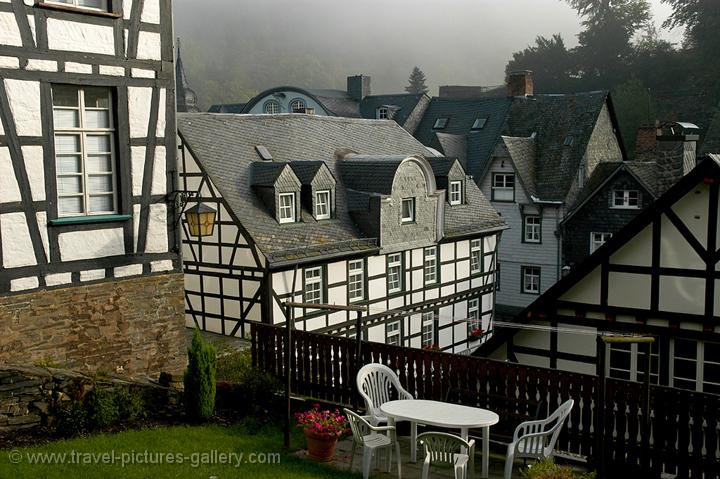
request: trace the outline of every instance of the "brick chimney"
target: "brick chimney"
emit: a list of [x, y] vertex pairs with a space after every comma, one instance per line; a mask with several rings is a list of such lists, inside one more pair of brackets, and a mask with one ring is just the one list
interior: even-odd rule
[[696, 166], [696, 150], [698, 138], [698, 126], [686, 123], [669, 123], [658, 127], [657, 132], [656, 161], [657, 173], [657, 184], [660, 195], [666, 191]]
[[655, 161], [655, 157], [657, 145], [657, 139], [659, 132], [659, 122], [642, 124], [638, 127], [635, 149], [635, 161]]
[[516, 71], [509, 73], [507, 80], [508, 96], [513, 97], [532, 96], [534, 92], [534, 86], [532, 74], [532, 71], [526, 70]]
[[371, 77], [368, 76], [362, 75], [348, 76], [347, 79], [347, 94], [353, 99], [357, 101], [362, 101], [367, 96], [371, 94]]

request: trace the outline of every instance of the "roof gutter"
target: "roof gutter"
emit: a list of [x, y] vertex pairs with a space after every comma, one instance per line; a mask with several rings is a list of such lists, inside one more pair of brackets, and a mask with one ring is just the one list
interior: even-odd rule
[[540, 198], [533, 196], [535, 195], [530, 195], [532, 202], [538, 204], [561, 205], [564, 204], [564, 201], [559, 201], [541, 200]]

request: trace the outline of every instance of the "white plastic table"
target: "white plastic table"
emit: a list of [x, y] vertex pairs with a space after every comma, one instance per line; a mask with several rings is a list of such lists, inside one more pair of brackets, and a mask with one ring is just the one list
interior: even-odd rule
[[489, 427], [499, 422], [499, 416], [495, 413], [488, 410], [437, 401], [425, 400], [395, 400], [384, 403], [380, 408], [383, 414], [387, 416], [390, 425], [403, 420], [411, 422], [411, 462], [417, 462], [417, 424], [419, 424], [456, 429], [460, 429], [460, 435], [464, 440], [468, 440], [468, 433], [470, 428], [483, 428], [482, 475], [483, 479], [488, 477], [489, 458]]

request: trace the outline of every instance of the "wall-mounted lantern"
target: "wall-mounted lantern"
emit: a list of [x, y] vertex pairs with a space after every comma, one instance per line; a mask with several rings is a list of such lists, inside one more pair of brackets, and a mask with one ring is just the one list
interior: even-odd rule
[[185, 216], [188, 226], [190, 236], [211, 236], [214, 230], [216, 213], [217, 213], [215, 209], [203, 203], [199, 203], [185, 210]]

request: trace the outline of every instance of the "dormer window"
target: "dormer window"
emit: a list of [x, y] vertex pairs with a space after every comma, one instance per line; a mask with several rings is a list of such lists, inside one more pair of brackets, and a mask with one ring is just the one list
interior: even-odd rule
[[295, 99], [290, 102], [290, 110], [294, 113], [305, 113], [306, 109], [306, 104], [304, 100], [297, 98], [299, 99]]
[[315, 217], [317, 220], [328, 219], [331, 217], [330, 210], [330, 190], [325, 190], [316, 192], [315, 199]]
[[483, 129], [487, 122], [487, 118], [476, 118], [471, 128], [474, 132], [475, 131]]
[[388, 108], [383, 106], [384, 107], [379, 107], [377, 110], [377, 119], [388, 119], [389, 117], [388, 112]]
[[274, 100], [270, 100], [266, 102], [265, 103], [263, 109], [266, 114], [279, 114], [281, 111], [280, 103], [278, 101]]
[[450, 194], [449, 201], [451, 205], [458, 205], [462, 204], [462, 191], [463, 181], [450, 181]]
[[446, 128], [449, 121], [449, 117], [441, 117], [437, 118], [434, 124], [433, 129], [444, 129]]
[[402, 200], [402, 210], [401, 223], [411, 223], [415, 221], [415, 198], [406, 198]]
[[293, 223], [296, 221], [295, 208], [295, 193], [281, 193], [279, 196], [278, 219], [279, 223]]

